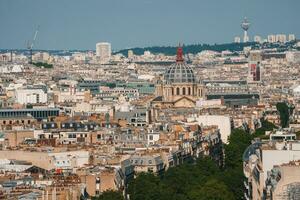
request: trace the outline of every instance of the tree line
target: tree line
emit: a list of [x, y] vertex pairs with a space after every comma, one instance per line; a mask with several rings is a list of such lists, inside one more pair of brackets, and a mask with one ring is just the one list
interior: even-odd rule
[[[218, 200], [234, 200], [243, 199], [244, 193], [244, 186], [243, 182], [245, 178], [243, 174], [243, 163], [242, 156], [246, 148], [250, 145], [252, 140], [256, 137], [264, 137], [265, 131], [273, 130], [276, 126], [270, 122], [262, 120], [262, 127], [256, 130], [255, 133], [251, 134], [243, 129], [233, 129], [231, 134], [229, 137], [229, 144], [224, 144], [225, 158], [225, 166], [219, 167], [210, 157], [202, 157], [185, 163], [179, 166], [170, 168], [163, 174], [160, 176], [156, 176], [151, 173], [141, 173], [129, 183], [128, 192], [130, 200], [205, 200], [209, 199]], [[107, 191], [94, 200], [124, 200], [124, 198], [120, 192], [111, 191]]]

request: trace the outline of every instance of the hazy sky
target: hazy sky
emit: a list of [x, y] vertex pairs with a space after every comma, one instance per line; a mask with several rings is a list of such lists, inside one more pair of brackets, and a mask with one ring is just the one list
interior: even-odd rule
[[266, 36], [271, 33], [295, 33], [296, 37], [300, 37], [300, 0], [0, 0], [0, 49], [7, 48], [26, 48], [26, 41], [32, 39], [37, 26], [40, 25], [40, 31], [37, 38], [35, 48], [40, 49], [95, 49], [95, 43], [102, 41], [112, 42], [112, 48], [116, 50], [129, 47], [139, 47], [159, 45], [176, 45], [179, 41], [185, 44], [200, 43], [219, 43], [232, 42], [235, 35], [242, 35], [240, 24], [244, 16], [247, 16], [251, 23], [249, 33], [252, 40], [254, 35]]

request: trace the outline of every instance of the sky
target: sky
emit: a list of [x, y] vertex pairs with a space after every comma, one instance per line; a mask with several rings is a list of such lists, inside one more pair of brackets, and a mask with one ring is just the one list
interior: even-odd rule
[[240, 26], [241, 22], [246, 15], [251, 24], [249, 32], [252, 41], [255, 34], [265, 37], [269, 34], [283, 33], [287, 34], [294, 33], [298, 39], [300, 35], [300, 0], [0, 0], [0, 49], [22, 49], [26, 48], [28, 41], [32, 40], [35, 30], [40, 26], [34, 48], [49, 50], [67, 50], [71, 49], [94, 50], [96, 42], [111, 42], [113, 50], [135, 47], [160, 46], [175, 46], [180, 42], [186, 44], [204, 43], [211, 44], [232, 42], [235, 36], [242, 36], [243, 32]]

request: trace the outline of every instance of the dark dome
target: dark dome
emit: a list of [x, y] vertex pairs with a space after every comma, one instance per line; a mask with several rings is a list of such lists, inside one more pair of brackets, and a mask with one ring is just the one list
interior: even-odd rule
[[195, 78], [194, 73], [191, 67], [189, 67], [186, 63], [182, 62], [176, 62], [176, 63], [170, 66], [166, 71], [164, 75], [164, 78], [167, 82], [172, 83], [193, 83], [195, 82]]
[[172, 83], [194, 83], [195, 81], [195, 77], [192, 68], [187, 65], [184, 61], [183, 56], [183, 51], [182, 47], [178, 46], [177, 51], [176, 63], [170, 66], [166, 71], [164, 75], [164, 78], [167, 82]]

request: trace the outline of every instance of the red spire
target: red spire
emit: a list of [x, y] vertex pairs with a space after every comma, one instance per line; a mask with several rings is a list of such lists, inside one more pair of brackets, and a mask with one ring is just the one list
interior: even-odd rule
[[179, 45], [177, 49], [177, 53], [176, 62], [183, 62], [184, 61], [183, 56], [183, 50], [180, 44]]

